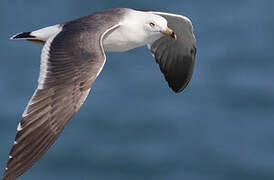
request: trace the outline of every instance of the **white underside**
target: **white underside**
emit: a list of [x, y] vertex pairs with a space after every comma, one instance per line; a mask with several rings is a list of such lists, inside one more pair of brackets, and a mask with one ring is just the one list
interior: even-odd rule
[[146, 34], [142, 33], [142, 31], [138, 31], [138, 28], [135, 29], [130, 31], [129, 28], [124, 25], [120, 25], [119, 27], [110, 33], [105, 35], [103, 39], [103, 47], [106, 52], [122, 52], [127, 51], [133, 49], [137, 47], [143, 46], [150, 43], [163, 36], [161, 33], [158, 33], [153, 36], [148, 37]]
[[30, 36], [31, 35], [36, 37], [33, 39], [40, 39], [38, 40], [46, 41], [51, 37], [55, 35], [61, 31], [62, 29], [62, 27], [58, 24], [59, 25], [55, 25], [47, 27], [31, 32]]
[[128, 38], [128, 35], [129, 37], [131, 33], [127, 31], [123, 24], [122, 25], [118, 27], [118, 28], [111, 32], [106, 34], [104, 38], [103, 39], [103, 47], [105, 51], [110, 52], [121, 52], [125, 51], [144, 45], [142, 41], [134, 41]]

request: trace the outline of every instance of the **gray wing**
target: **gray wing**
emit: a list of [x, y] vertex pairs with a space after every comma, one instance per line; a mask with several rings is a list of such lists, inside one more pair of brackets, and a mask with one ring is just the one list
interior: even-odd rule
[[153, 12], [154, 11], [150, 12], [162, 16], [168, 21], [168, 27], [174, 30], [177, 36], [177, 41], [165, 36], [157, 40], [152, 44], [150, 45], [150, 49], [159, 65], [160, 69], [164, 75], [167, 82], [168, 82], [169, 86], [174, 92], [178, 93], [182, 91], [186, 87], [190, 80], [192, 76], [194, 66], [194, 62], [196, 53], [196, 42], [191, 21], [187, 18], [183, 16], [174, 14], [159, 12]]
[[92, 84], [100, 72], [105, 62], [105, 55], [102, 48], [101, 41], [105, 32], [100, 31], [96, 29], [92, 33], [85, 30], [74, 28], [69, 28], [63, 27], [62, 31], [48, 40], [42, 50], [40, 71], [38, 87], [35, 92], [28, 105], [18, 126], [17, 133], [9, 158], [2, 180], [12, 180], [19, 176], [34, 164], [48, 149], [54, 142], [75, 113], [76, 113], [87, 97]]

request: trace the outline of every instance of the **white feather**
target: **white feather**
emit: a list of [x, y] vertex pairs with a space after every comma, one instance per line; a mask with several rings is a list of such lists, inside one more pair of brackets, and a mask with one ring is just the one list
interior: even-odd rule
[[22, 129], [20, 121], [17, 128], [17, 131], [21, 131]]
[[62, 30], [62, 26], [58, 24], [58, 25], [51, 26], [47, 27], [31, 32], [30, 35], [35, 36], [35, 39], [44, 40], [42, 41], [47, 41], [49, 38], [58, 33]]

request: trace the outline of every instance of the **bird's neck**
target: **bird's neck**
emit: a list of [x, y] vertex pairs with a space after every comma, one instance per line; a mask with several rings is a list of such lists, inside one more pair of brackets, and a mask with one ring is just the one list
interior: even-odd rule
[[105, 51], [110, 52], [121, 52], [129, 50], [147, 44], [146, 40], [142, 31], [135, 31], [135, 29], [130, 29], [127, 27], [123, 25], [121, 25], [121, 26], [110, 33], [105, 35], [105, 36], [103, 39], [103, 46]]
[[161, 33], [153, 35], [153, 36], [146, 31], [144, 27], [144, 18], [146, 18], [145, 14], [142, 12], [137, 11], [133, 11], [131, 10], [127, 15], [126, 13], [124, 20], [121, 21], [119, 27], [112, 31], [106, 34], [103, 39], [103, 46], [105, 51], [112, 52], [121, 52], [126, 51], [131, 49], [149, 44], [152, 44], [155, 40], [160, 38], [162, 35]]

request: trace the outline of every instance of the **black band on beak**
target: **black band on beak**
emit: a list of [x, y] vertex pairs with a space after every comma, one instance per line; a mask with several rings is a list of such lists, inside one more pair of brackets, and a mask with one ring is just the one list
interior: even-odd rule
[[171, 37], [176, 40], [177, 38], [176, 34], [173, 32], [172, 31]]

